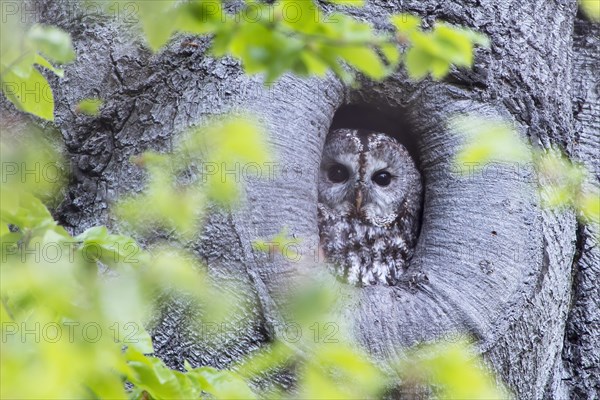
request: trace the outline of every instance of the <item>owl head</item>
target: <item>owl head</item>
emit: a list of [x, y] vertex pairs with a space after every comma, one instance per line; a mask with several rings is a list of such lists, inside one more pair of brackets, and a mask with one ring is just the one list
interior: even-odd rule
[[393, 223], [407, 211], [412, 214], [420, 208], [420, 204], [412, 204], [420, 201], [421, 185], [420, 176], [408, 151], [395, 139], [385, 134], [353, 129], [338, 129], [330, 132], [324, 148], [319, 174], [319, 199], [320, 211], [325, 218], [330, 217], [350, 216], [360, 219], [363, 223], [383, 227]]

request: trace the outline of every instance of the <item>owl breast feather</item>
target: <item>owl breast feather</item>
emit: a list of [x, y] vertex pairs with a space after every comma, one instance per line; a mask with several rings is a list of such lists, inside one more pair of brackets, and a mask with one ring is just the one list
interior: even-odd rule
[[320, 238], [323, 249], [328, 260], [333, 266], [334, 273], [345, 282], [359, 286], [380, 284], [387, 285], [395, 285], [406, 267], [410, 254], [410, 242], [411, 232], [399, 225], [397, 220], [389, 221], [375, 221], [380, 223], [373, 223], [360, 217], [336, 216], [320, 204], [319, 211]]

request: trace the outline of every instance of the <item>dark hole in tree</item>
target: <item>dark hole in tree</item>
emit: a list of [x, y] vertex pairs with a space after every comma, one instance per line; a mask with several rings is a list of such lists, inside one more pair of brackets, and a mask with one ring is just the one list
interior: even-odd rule
[[384, 133], [397, 139], [410, 153], [418, 168], [420, 165], [420, 159], [418, 149], [418, 139], [415, 134], [415, 130], [411, 125], [406, 117], [406, 113], [397, 110], [391, 111], [383, 111], [373, 106], [367, 105], [358, 105], [355, 104], [343, 106], [337, 110], [332, 122], [331, 129], [345, 128], [354, 129], [361, 129]]

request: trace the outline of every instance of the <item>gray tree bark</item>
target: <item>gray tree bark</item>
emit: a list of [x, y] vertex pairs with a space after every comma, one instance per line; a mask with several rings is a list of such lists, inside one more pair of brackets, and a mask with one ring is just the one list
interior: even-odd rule
[[[600, 393], [600, 286], [596, 282], [600, 274], [600, 247], [598, 241], [600, 234], [600, 226], [579, 226], [577, 237], [577, 251], [573, 271], [573, 280], [571, 308], [567, 323], [562, 358], [565, 371], [564, 378], [571, 389], [572, 398], [592, 398]], [[598, 184], [600, 177], [600, 83], [594, 73], [600, 66], [600, 26], [579, 17], [575, 22], [574, 36], [573, 67], [573, 105], [575, 137], [571, 144], [570, 153], [591, 172], [590, 183]]]
[[[170, 366], [181, 368], [185, 359], [196, 365], [225, 366], [274, 338], [282, 321], [279, 294], [291, 285], [290, 279], [298, 265], [254, 251], [250, 243], [258, 237], [269, 237], [287, 226], [290, 233], [316, 245], [305, 249], [311, 257], [318, 241], [316, 173], [324, 140], [330, 126], [364, 126], [394, 134], [409, 145], [422, 173], [425, 188], [422, 227], [411, 269], [425, 273], [430, 281], [415, 287], [369, 287], [358, 290], [358, 299], [340, 313], [354, 325], [353, 334], [362, 346], [381, 361], [401, 358], [404, 347], [457, 332], [472, 334], [482, 355], [519, 398], [596, 399], [600, 392], [600, 286], [595, 282], [600, 268], [596, 227], [578, 225], [573, 212], [553, 212], [539, 208], [534, 177], [528, 165], [491, 164], [482, 172], [459, 176], [452, 162], [461, 138], [448, 128], [447, 119], [464, 112], [510, 120], [535, 147], [561, 146], [590, 169], [598, 183], [600, 93], [594, 75], [599, 63], [598, 26], [576, 17], [576, 1], [417, 0], [392, 3], [370, 0], [364, 9], [351, 10], [380, 29], [389, 29], [387, 15], [397, 12], [413, 12], [429, 22], [440, 19], [479, 30], [491, 37], [491, 49], [478, 49], [474, 70], [454, 70], [444, 81], [411, 82], [401, 71], [383, 83], [362, 82], [360, 89], [345, 88], [336, 78], [304, 79], [286, 75], [268, 90], [259, 79], [245, 76], [235, 61], [207, 57], [207, 39], [179, 37], [158, 55], [151, 54], [123, 32], [124, 14], [116, 21], [97, 16], [83, 16], [68, 3], [34, 3], [43, 19], [72, 32], [78, 61], [67, 68], [64, 79], [52, 81], [56, 102], [56, 125], [64, 138], [73, 172], [63, 204], [55, 212], [60, 222], [76, 234], [98, 223], [116, 227], [109, 205], [121, 195], [144, 189], [143, 172], [128, 160], [148, 148], [167, 152], [180, 132], [215, 115], [245, 109], [258, 116], [267, 128], [271, 143], [287, 172], [246, 185], [243, 208], [233, 213], [214, 211], [198, 241], [191, 244], [217, 281], [237, 282], [244, 312], [225, 346], [203, 344], [203, 331], [184, 323], [197, 314], [184, 299], [172, 300], [156, 320], [155, 350]], [[78, 100], [97, 95], [107, 103], [99, 117], [89, 117], [74, 113]], [[3, 101], [3, 115], [15, 112]]]

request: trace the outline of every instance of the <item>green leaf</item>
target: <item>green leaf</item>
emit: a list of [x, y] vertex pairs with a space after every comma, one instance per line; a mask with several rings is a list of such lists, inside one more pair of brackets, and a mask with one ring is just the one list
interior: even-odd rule
[[400, 33], [405, 34], [409, 34], [416, 31], [420, 28], [421, 20], [420, 18], [410, 14], [397, 14], [390, 17], [392, 23]]
[[139, 245], [130, 237], [120, 235], [110, 234], [105, 226], [97, 226], [88, 229], [74, 238], [81, 243], [79, 251], [84, 252], [83, 257], [87, 259], [96, 259], [107, 265], [116, 266], [122, 264], [137, 265], [141, 264], [138, 256], [140, 249]]
[[75, 58], [75, 53], [71, 41], [70, 34], [54, 26], [34, 25], [27, 34], [28, 39], [32, 42], [37, 50], [41, 52], [47, 57], [56, 62], [63, 64], [73, 61]]
[[253, 119], [237, 117], [217, 121], [204, 127], [200, 127], [190, 132], [179, 145], [177, 151], [181, 154], [202, 155], [204, 160], [203, 193], [210, 199], [222, 205], [231, 206], [238, 201], [238, 192], [245, 169], [252, 165], [263, 175], [262, 169], [265, 163], [270, 162], [270, 157], [265, 137], [261, 128]]
[[56, 146], [55, 140], [45, 131], [41, 131], [32, 125], [28, 125], [17, 135], [6, 135], [1, 138], [0, 149], [0, 157], [5, 167], [2, 171], [2, 201], [4, 201], [4, 195], [14, 195], [16, 200], [20, 194], [28, 192], [37, 196], [52, 207], [58, 199], [61, 186], [64, 177], [63, 166], [60, 155], [60, 146]]
[[82, 241], [91, 240], [100, 241], [104, 241], [108, 238], [109, 234], [107, 228], [104, 226], [96, 226], [86, 230], [82, 233], [75, 237], [76, 240]]
[[145, 356], [131, 347], [126, 350], [126, 355], [133, 373], [128, 379], [139, 389], [146, 390], [154, 398], [191, 398], [198, 397], [196, 393], [191, 394], [187, 391], [192, 388], [187, 386], [185, 391], [182, 383], [184, 374], [170, 369], [158, 358]]
[[454, 27], [454, 29], [459, 29], [463, 35], [467, 38], [474, 44], [482, 47], [489, 48], [491, 44], [489, 37], [484, 34], [475, 31], [470, 29], [464, 28], [460, 28]]
[[325, 76], [328, 70], [328, 64], [316, 55], [314, 55], [307, 51], [303, 51], [300, 56], [302, 60], [306, 66], [308, 74], [319, 76]]
[[392, 17], [392, 22], [397, 28], [403, 42], [408, 42], [410, 46], [405, 57], [405, 63], [409, 76], [414, 79], [422, 79], [430, 72], [434, 79], [440, 79], [447, 75], [452, 65], [470, 67], [473, 62], [473, 44], [488, 46], [489, 42], [485, 36], [468, 29], [456, 27], [443, 23], [437, 24], [431, 32], [424, 32], [420, 30], [420, 19], [409, 15], [401, 14]]
[[0, 27], [0, 74], [4, 74], [6, 71], [11, 70], [22, 78], [27, 78], [30, 74], [33, 67], [35, 51], [30, 42], [25, 39], [25, 25], [18, 12], [5, 14]]
[[432, 59], [431, 64], [429, 68], [431, 71], [431, 76], [435, 79], [441, 79], [448, 74], [448, 73], [450, 69], [450, 63], [437, 59]]
[[295, 60], [298, 56], [302, 47], [296, 39], [283, 37], [279, 32], [273, 32], [263, 24], [247, 22], [240, 25], [238, 31], [229, 44], [229, 52], [234, 56], [242, 60], [244, 69], [246, 73], [251, 74], [263, 72], [267, 72], [270, 76], [267, 81], [274, 77], [278, 77], [292, 66]]
[[218, 32], [221, 34], [227, 29], [234, 29], [229, 23], [227, 15], [223, 11], [221, 1], [198, 1], [185, 3], [180, 6], [180, 10], [178, 14], [177, 28], [179, 31], [197, 34], [204, 34]]
[[57, 68], [56, 68], [47, 60], [44, 57], [39, 54], [35, 54], [34, 62], [39, 65], [46, 68], [55, 73], [55, 74], [61, 78], [64, 76], [64, 70]]
[[135, 3], [138, 7], [141, 24], [147, 41], [152, 51], [156, 52], [167, 43], [177, 28], [177, 23], [180, 12], [180, 10], [175, 2], [166, 0], [153, 0], [151, 1], [136, 1]]
[[84, 99], [80, 101], [76, 107], [76, 112], [92, 116], [96, 116], [98, 115], [103, 104], [104, 104], [102, 100], [97, 98], [87, 98], [89, 99]]
[[151, 336], [146, 330], [142, 328], [143, 326], [142, 322], [138, 322], [134, 325], [140, 328], [131, 336], [128, 335], [126, 345], [133, 347], [138, 351], [142, 353], [147, 354], [154, 353], [154, 350]]
[[284, 227], [279, 233], [270, 239], [258, 239], [252, 242], [253, 248], [258, 251], [267, 252], [274, 250], [282, 251], [285, 246], [300, 244], [301, 239], [290, 236], [289, 235], [287, 227]]
[[[0, 219], [0, 229], [0, 239], [5, 243], [11, 242], [11, 239], [10, 241], [8, 236], [12, 234], [7, 223], [4, 223], [4, 221]], [[18, 238], [21, 235], [17, 235]], [[16, 243], [16, 242], [17, 241], [13, 242]]]
[[215, 35], [213, 39], [212, 45], [210, 50], [212, 54], [216, 57], [222, 57], [228, 54], [229, 46], [230, 48], [231, 43], [235, 36], [235, 31], [232, 29], [228, 29], [229, 24], [228, 26], [218, 30]]
[[234, 372], [225, 370], [219, 370], [209, 367], [200, 367], [188, 372], [191, 378], [199, 380], [204, 391], [213, 395], [218, 399], [229, 399], [234, 400], [257, 399], [256, 394], [252, 391], [248, 385], [239, 375]]
[[408, 74], [411, 78], [416, 80], [424, 78], [427, 74], [433, 62], [433, 58], [427, 53], [423, 51], [417, 47], [411, 47], [407, 52], [405, 58], [405, 64]]
[[551, 208], [558, 208], [573, 207], [578, 208], [578, 200], [582, 193], [583, 184], [586, 179], [587, 172], [582, 165], [573, 163], [563, 152], [554, 148], [542, 153], [538, 153], [535, 162], [536, 169], [540, 180], [540, 193], [544, 206]]
[[507, 394], [502, 387], [497, 386], [491, 374], [485, 369], [481, 360], [471, 355], [468, 344], [464, 342], [457, 343], [442, 343], [423, 346], [413, 351], [411, 356], [400, 366], [400, 373], [409, 380], [415, 380], [420, 383], [434, 385], [440, 392], [438, 397], [457, 399], [494, 399], [507, 398]]
[[388, 63], [391, 67], [396, 67], [398, 64], [400, 60], [400, 53], [396, 45], [397, 44], [385, 44], [380, 46], [380, 48], [386, 59]]
[[39, 199], [30, 193], [24, 192], [11, 195], [2, 190], [2, 198], [3, 202], [0, 206], [1, 216], [3, 222], [12, 224], [17, 226], [21, 229], [32, 229], [41, 227], [46, 228], [54, 227], [56, 225], [49, 211]]
[[251, 379], [279, 367], [292, 359], [294, 353], [292, 349], [284, 343], [280, 341], [275, 341], [273, 344], [264, 346], [259, 350], [245, 357], [240, 361], [236, 363], [233, 369], [246, 379]]
[[595, 228], [600, 232], [600, 190], [598, 187], [592, 188], [594, 189], [584, 191], [580, 198], [578, 202], [578, 207], [585, 221], [591, 225], [595, 225]]
[[433, 55], [440, 59], [446, 60], [458, 66], [471, 66], [473, 61], [473, 45], [466, 34], [460, 29], [455, 28], [445, 24], [437, 24], [432, 33], [432, 37], [435, 41], [437, 45]]
[[157, 281], [190, 293], [208, 292], [207, 284], [204, 278], [203, 270], [192, 255], [184, 253], [173, 248], [164, 246], [159, 246], [151, 250], [152, 257], [148, 271]]
[[364, 74], [376, 80], [381, 79], [386, 76], [386, 70], [381, 60], [375, 51], [367, 47], [362, 47], [355, 46], [351, 47], [341, 47], [338, 49], [338, 53], [344, 60]]
[[36, 69], [32, 69], [31, 73], [28, 78], [24, 79], [12, 71], [6, 71], [2, 77], [2, 91], [11, 102], [19, 109], [50, 121], [54, 120], [54, 100], [52, 91], [45, 77]]
[[14, 219], [19, 209], [19, 193], [15, 190], [5, 190], [3, 189], [0, 193], [0, 214], [1, 220], [4, 226], [5, 226], [11, 223], [18, 225]]
[[[287, 28], [293, 34], [287, 37], [292, 37], [295, 33], [303, 33], [320, 36], [325, 33], [322, 23], [326, 18], [321, 11], [318, 5], [311, 1], [282, 0], [275, 3], [272, 11], [263, 8], [263, 15], [267, 16], [272, 14], [281, 25], [282, 28]], [[265, 18], [263, 21], [268, 23], [269, 18]], [[283, 33], [287, 30], [281, 29], [280, 32]]]
[[482, 166], [491, 161], [518, 162], [528, 162], [531, 158], [531, 152], [528, 146], [524, 144], [513, 128], [508, 124], [500, 120], [493, 120], [470, 116], [461, 116], [453, 119], [450, 124], [452, 129], [463, 134], [465, 139], [465, 145], [458, 153], [455, 160], [459, 166], [469, 164]]
[[589, 18], [593, 21], [600, 22], [600, 0], [580, 0], [579, 5], [585, 14]]
[[[47, 68], [62, 78], [63, 71], [53, 66], [46, 58], [62, 63], [71, 62], [75, 56], [69, 34], [55, 27], [39, 25], [35, 25], [24, 35], [22, 26], [14, 17], [8, 16], [2, 25], [2, 57], [0, 71], [0, 76], [2, 80], [2, 91], [11, 102], [19, 109], [47, 120], [53, 121], [54, 101], [52, 91], [47, 81], [39, 71], [32, 67], [34, 63]], [[7, 36], [11, 37], [10, 41], [5, 40]], [[45, 57], [37, 53], [42, 52]]]
[[366, 355], [351, 347], [347, 344], [328, 344], [317, 347], [315, 358], [310, 363], [302, 374], [300, 385], [300, 398], [379, 398], [380, 393], [386, 384], [384, 375], [369, 359]]
[[355, 7], [363, 7], [366, 1], [362, 0], [327, 0], [331, 3], [344, 6]]
[[431, 33], [414, 32], [411, 36], [413, 46], [407, 51], [405, 63], [407, 71], [412, 78], [418, 79], [422, 78], [431, 72], [433, 77], [438, 79], [444, 76], [449, 71], [452, 60], [460, 60], [456, 55], [456, 50], [448, 41], [440, 40], [437, 34]]
[[124, 346], [131, 346], [144, 353], [153, 353], [152, 344], [142, 322], [147, 319], [147, 302], [151, 301], [150, 296], [145, 295], [144, 290], [148, 290], [145, 280], [135, 269], [128, 271], [120, 271], [118, 275], [108, 279], [99, 280], [97, 284], [99, 308], [106, 320], [111, 322], [114, 327], [112, 337], [114, 341], [120, 343]]

